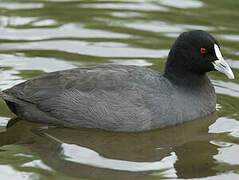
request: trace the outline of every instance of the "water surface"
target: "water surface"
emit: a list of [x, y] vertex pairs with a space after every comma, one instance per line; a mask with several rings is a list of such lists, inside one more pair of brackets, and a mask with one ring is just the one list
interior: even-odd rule
[[52, 129], [45, 131], [47, 135], [42, 137], [33, 133], [31, 129], [42, 125], [20, 121], [11, 127], [7, 129], [6, 124], [14, 115], [9, 111], [4, 102], [0, 99], [0, 178], [13, 180], [32, 179], [63, 179], [72, 180], [79, 179], [130, 180], [134, 179], [145, 180], [170, 178], [177, 179], [195, 178], [210, 179], [239, 179], [239, 165], [239, 116], [238, 112], [239, 102], [239, 86], [238, 82], [239, 70], [239, 33], [238, 14], [239, 2], [235, 0], [212, 0], [208, 1], [190, 0], [177, 1], [173, 0], [69, 0], [0, 0], [0, 89], [3, 90], [23, 81], [47, 72], [85, 66], [90, 66], [107, 63], [145, 66], [163, 72], [164, 67], [168, 52], [175, 39], [181, 32], [191, 30], [200, 29], [208, 31], [216, 37], [220, 43], [224, 55], [233, 69], [236, 79], [230, 80], [222, 74], [215, 72], [209, 74], [215, 86], [217, 97], [217, 112], [204, 119], [194, 121], [177, 126], [149, 132], [139, 133], [114, 133], [84, 129]]

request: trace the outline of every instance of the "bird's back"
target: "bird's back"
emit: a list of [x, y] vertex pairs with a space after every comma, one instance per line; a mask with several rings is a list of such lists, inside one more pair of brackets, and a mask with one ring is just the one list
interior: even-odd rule
[[[156, 128], [154, 122], [159, 113], [165, 117], [170, 105], [171, 87], [170, 83], [157, 72], [147, 68], [134, 66], [112, 65], [103, 65], [103, 66], [80, 68], [50, 73], [22, 83], [4, 91], [8, 95], [13, 97], [22, 103], [8, 102], [9, 106], [15, 106], [15, 113], [19, 116], [30, 121], [45, 122], [53, 124], [57, 124], [67, 126], [77, 126], [93, 128], [99, 128], [107, 130], [124, 131], [141, 131]], [[158, 102], [164, 102], [163, 104]], [[166, 123], [162, 121], [162, 124]]]

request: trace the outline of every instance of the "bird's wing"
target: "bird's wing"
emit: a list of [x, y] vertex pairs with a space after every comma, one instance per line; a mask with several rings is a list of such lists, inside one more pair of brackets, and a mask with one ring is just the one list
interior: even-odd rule
[[[148, 83], [145, 79], [143, 72], [137, 72], [136, 67], [132, 66], [117, 66], [110, 65], [106, 66], [100, 66], [92, 68], [78, 68], [64, 71], [60, 71], [46, 74], [36, 78], [17, 85], [10, 89], [3, 91], [7, 94], [16, 98], [17, 99], [34, 104], [34, 107], [42, 113], [46, 114], [59, 120], [65, 125], [89, 127], [100, 127], [104, 129], [120, 128], [127, 129], [126, 125], [130, 127], [131, 119], [137, 119], [137, 122], [132, 121], [135, 125], [139, 125], [143, 128], [150, 126], [150, 112], [144, 105], [144, 83], [139, 83], [139, 81], [144, 81]], [[34, 117], [34, 121], [42, 121], [38, 117]], [[24, 111], [28, 111], [26, 106]]]

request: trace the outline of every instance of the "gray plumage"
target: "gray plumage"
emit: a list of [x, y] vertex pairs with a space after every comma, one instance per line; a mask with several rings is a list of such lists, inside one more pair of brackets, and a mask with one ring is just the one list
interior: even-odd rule
[[[12, 111], [20, 117], [28, 121], [39, 122], [70, 127], [82, 127], [95, 128], [113, 131], [144, 131], [178, 124], [203, 117], [215, 111], [216, 101], [215, 91], [210, 81], [205, 73], [215, 69], [210, 65], [211, 61], [203, 59], [193, 50], [189, 51], [188, 47], [192, 47], [192, 43], [197, 43], [193, 46], [202, 46], [195, 39], [200, 42], [205, 42], [208, 47], [218, 42], [204, 31], [193, 31], [188, 33], [183, 33], [177, 40], [170, 51], [164, 75], [158, 72], [145, 67], [117, 65], [104, 65], [92, 67], [85, 67], [68, 70], [49, 73], [24, 82], [4, 91], [0, 93], [0, 96], [5, 100]], [[185, 46], [188, 51], [185, 56]], [[205, 64], [200, 66], [200, 61]], [[201, 34], [206, 35], [204, 38]]]
[[[201, 117], [213, 111], [215, 106], [215, 99], [213, 87], [209, 83], [204, 87], [198, 87], [197, 92], [185, 89], [175, 86], [168, 80], [158, 72], [147, 68], [133, 66], [111, 65], [105, 65], [101, 66], [88, 68], [80, 68], [50, 73], [25, 82], [3, 92], [10, 96], [9, 102], [13, 102], [16, 107], [14, 111], [19, 116], [29, 121], [41, 122], [74, 127], [77, 126], [119, 131], [141, 131], [173, 125]], [[213, 98], [212, 104], [207, 105], [210, 109], [204, 107], [204, 103]], [[185, 99], [189, 96], [188, 91], [192, 96], [192, 100], [185, 104]], [[194, 109], [201, 110], [196, 112], [190, 111]], [[206, 95], [208, 96], [201, 96], [201, 94]], [[190, 109], [189, 112], [184, 110]], [[177, 106], [180, 102], [180, 107]]]

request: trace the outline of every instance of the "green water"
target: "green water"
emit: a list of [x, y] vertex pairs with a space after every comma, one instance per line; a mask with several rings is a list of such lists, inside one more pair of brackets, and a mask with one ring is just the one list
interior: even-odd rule
[[[23, 81], [47, 72], [77, 67], [107, 63], [146, 66], [162, 72], [164, 68], [166, 58], [170, 47], [180, 32], [196, 29], [206, 30], [214, 35], [221, 45], [223, 54], [231, 66], [235, 75], [236, 80], [229, 80], [222, 74], [215, 72], [209, 74], [217, 93], [217, 112], [202, 120], [189, 122], [182, 125], [144, 133], [114, 133], [82, 129], [75, 130], [63, 129], [57, 129], [47, 130], [50, 136], [40, 137], [30, 130], [41, 125], [21, 121], [9, 128], [5, 128], [7, 121], [14, 116], [8, 109], [4, 102], [0, 99], [0, 179], [20, 180], [24, 179], [91, 180], [96, 179], [111, 180], [153, 180], [169, 178], [176, 179], [194, 178], [213, 179], [239, 179], [239, 116], [238, 112], [239, 102], [239, 86], [238, 82], [239, 70], [239, 22], [239, 0], [210, 0], [206, 1], [188, 0], [177, 1], [173, 0], [87, 0], [0, 0], [0, 89], [3, 90]], [[60, 141], [54, 141], [52, 137], [56, 138]]]

